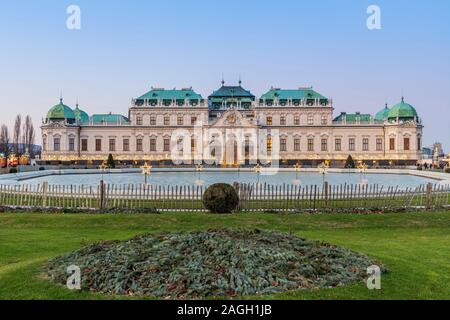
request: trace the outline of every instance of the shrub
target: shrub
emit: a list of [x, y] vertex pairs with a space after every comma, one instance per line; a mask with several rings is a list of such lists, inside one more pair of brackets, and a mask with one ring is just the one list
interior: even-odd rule
[[444, 170], [445, 173], [450, 173], [450, 167], [446, 167]]
[[39, 167], [39, 171], [45, 171], [45, 168], [43, 167]]
[[115, 162], [113, 158], [112, 154], [109, 154], [108, 156], [107, 163], [108, 167], [114, 169], [115, 167]]
[[356, 166], [354, 161], [351, 155], [349, 155], [347, 159], [345, 164], [345, 168], [355, 168]]
[[9, 173], [13, 174], [18, 173], [18, 172], [17, 168], [10, 168]]
[[239, 202], [239, 198], [237, 193], [235, 189], [231, 185], [223, 183], [217, 183], [219, 184], [214, 184], [207, 188], [203, 196], [203, 204], [206, 209], [213, 213], [230, 213], [237, 208]]

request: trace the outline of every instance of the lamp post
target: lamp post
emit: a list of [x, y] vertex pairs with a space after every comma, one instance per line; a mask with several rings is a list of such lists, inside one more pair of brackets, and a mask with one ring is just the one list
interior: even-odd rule
[[198, 175], [198, 179], [195, 181], [196, 185], [200, 186], [203, 185], [204, 181], [204, 180], [201, 179], [201, 173], [203, 170], [203, 165], [201, 164], [197, 164], [196, 166], [196, 170]]
[[328, 172], [328, 168], [329, 168], [324, 162], [322, 163], [318, 166], [319, 173], [322, 174], [323, 181], [323, 185], [325, 185], [325, 176]]
[[100, 169], [102, 173], [102, 177], [101, 181], [103, 182], [104, 178], [104, 174], [106, 170], [108, 167], [107, 162], [105, 161], [104, 160], [100, 166], [99, 165], [99, 169]]
[[296, 177], [294, 181], [293, 179], [293, 184], [295, 185], [299, 185], [301, 184], [301, 180], [298, 179], [298, 176], [300, 169], [301, 171], [302, 165], [300, 162], [298, 162], [293, 166], [296, 172]]
[[147, 176], [151, 174], [151, 172], [152, 166], [148, 165], [148, 164], [146, 161], [143, 166], [140, 167], [141, 171], [141, 172], [144, 176], [145, 185], [146, 183], [147, 185]]
[[257, 182], [259, 185], [260, 179], [260, 175], [262, 167], [261, 166], [258, 162], [257, 164], [254, 168], [254, 170], [257, 174]]
[[365, 175], [368, 168], [368, 165], [366, 164], [362, 161], [360, 161], [357, 168], [359, 169], [360, 175], [360, 184], [362, 185], [366, 185], [368, 184], [368, 180], [367, 180]]

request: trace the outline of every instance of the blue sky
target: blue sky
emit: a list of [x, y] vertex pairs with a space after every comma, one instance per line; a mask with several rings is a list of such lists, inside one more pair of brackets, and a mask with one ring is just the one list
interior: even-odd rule
[[[205, 97], [220, 85], [222, 73], [227, 84], [235, 84], [241, 75], [243, 86], [260, 96], [272, 86], [291, 88], [311, 85], [322, 94], [333, 98], [337, 116], [341, 111], [374, 113], [382, 108], [386, 100], [392, 105], [400, 101], [402, 93], [407, 101], [416, 107], [425, 124], [425, 145], [440, 140], [449, 151], [450, 145], [450, 127], [448, 117], [450, 106], [450, 0], [345, 1], [329, 0], [305, 1], [260, 1], [254, 0], [206, 1], [123, 1], [83, 0], [61, 1], [53, 0], [28, 1], [19, 0], [0, 2], [0, 107], [2, 114], [0, 121], [11, 125], [16, 113], [31, 114], [37, 126], [50, 107], [57, 103], [61, 89], [66, 104], [74, 105], [78, 96], [81, 107], [89, 113], [115, 112], [126, 114], [132, 97], [141, 95], [153, 86], [169, 88], [191, 86]], [[366, 8], [372, 4], [379, 5], [382, 16], [382, 30], [369, 31], [366, 26]], [[77, 32], [66, 29], [66, 8], [72, 4], [80, 5], [82, 29]]]

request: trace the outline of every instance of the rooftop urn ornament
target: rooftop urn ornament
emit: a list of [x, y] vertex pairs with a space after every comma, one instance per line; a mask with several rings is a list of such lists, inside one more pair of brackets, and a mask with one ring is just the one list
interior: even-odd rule
[[151, 174], [152, 165], [151, 167], [146, 161], [143, 166], [140, 167], [141, 171], [141, 175], [142, 173], [144, 176], [144, 182], [146, 186], [147, 184], [147, 176]]
[[298, 179], [298, 175], [302, 167], [302, 164], [299, 162], [298, 162], [292, 167], [294, 168], [296, 173], [296, 177], [293, 181], [294, 186], [295, 185], [299, 185], [301, 184], [301, 180]]
[[204, 180], [201, 179], [201, 173], [203, 170], [203, 165], [201, 164], [197, 164], [195, 167], [196, 171], [198, 176], [196, 181], [195, 182], [196, 185], [198, 186], [202, 186], [204, 184]]

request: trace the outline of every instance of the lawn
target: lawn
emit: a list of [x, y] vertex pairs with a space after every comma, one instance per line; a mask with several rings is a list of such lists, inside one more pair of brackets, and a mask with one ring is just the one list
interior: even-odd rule
[[311, 215], [242, 213], [231, 215], [215, 215], [199, 213], [167, 213], [159, 215], [99, 215], [77, 214], [73, 215], [0, 213], [0, 299], [84, 299], [121, 298], [81, 292], [73, 292], [64, 287], [52, 284], [42, 278], [42, 265], [50, 258], [72, 251], [94, 241], [114, 239], [127, 239], [139, 233], [155, 233], [163, 231], [200, 230], [211, 228], [234, 227], [259, 228], [291, 232], [303, 237], [325, 241], [365, 253], [387, 265], [390, 272], [382, 276], [382, 290], [372, 291], [367, 289], [364, 283], [332, 289], [306, 290], [251, 298], [274, 299], [450, 299], [450, 211], [362, 215], [336, 214]]

